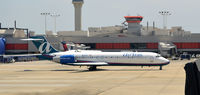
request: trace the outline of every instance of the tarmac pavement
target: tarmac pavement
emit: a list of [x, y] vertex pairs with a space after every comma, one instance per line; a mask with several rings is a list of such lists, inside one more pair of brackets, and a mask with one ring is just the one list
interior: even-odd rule
[[108, 66], [98, 67], [99, 71], [88, 71], [86, 67], [78, 67], [63, 65], [48, 61], [21, 62], [19, 62], [8, 64], [0, 64], [0, 95], [184, 95], [185, 81], [185, 73], [184, 69], [185, 63], [189, 62], [194, 61], [194, 59], [189, 61], [187, 60], [179, 60], [173, 61], [168, 65], [163, 67], [163, 70], [159, 70], [159, 67], [146, 67], [140, 68], [142, 67], [128, 66]]

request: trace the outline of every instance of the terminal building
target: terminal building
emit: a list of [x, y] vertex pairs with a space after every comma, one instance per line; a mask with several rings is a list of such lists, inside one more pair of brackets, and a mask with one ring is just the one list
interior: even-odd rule
[[[35, 53], [39, 53], [31, 41], [23, 41], [20, 39], [27, 38], [34, 36], [46, 36], [47, 40], [58, 50], [63, 51], [63, 45], [60, 43], [64, 41], [70, 43], [72, 42], [76, 44], [83, 44], [87, 46], [92, 50], [113, 51], [130, 51], [157, 52], [167, 57], [171, 55], [179, 55], [186, 52], [187, 53], [197, 55], [195, 54], [200, 54], [200, 34], [196, 33], [191, 33], [190, 31], [186, 31], [180, 26], [175, 26], [170, 29], [165, 29], [167, 28], [162, 29], [155, 26], [155, 23], [152, 23], [152, 27], [148, 22], [146, 26], [140, 24], [144, 18], [141, 16], [124, 16], [124, 22], [120, 25], [111, 26], [95, 27], [89, 27], [87, 31], [82, 31], [82, 21], [81, 17], [82, 13], [82, 7], [84, 3], [84, 0], [72, 0], [72, 4], [74, 5], [74, 17], [75, 27], [74, 31], [59, 31], [55, 33], [51, 31], [45, 31], [45, 34], [40, 35], [34, 34], [36, 33], [28, 30], [29, 29], [19, 28], [16, 27], [16, 21], [14, 28], [2, 28], [0, 22], [0, 29], [1, 49], [5, 49], [0, 51], [0, 55], [5, 54], [20, 54]], [[4, 45], [3, 43], [4, 40]]]
[[[45, 33], [47, 34], [42, 36], [46, 36], [49, 42], [57, 49], [62, 51], [64, 50], [61, 43], [63, 41], [69, 42], [73, 42], [79, 44], [85, 44], [86, 46], [90, 46], [90, 49], [94, 50], [111, 51], [144, 51], [160, 52], [159, 47], [159, 43], [170, 43], [170, 44], [175, 46], [178, 54], [185, 52], [192, 54], [200, 54], [200, 34], [195, 34], [188, 31], [184, 31], [181, 27], [173, 27], [170, 29], [161, 29], [154, 26], [156, 25], [150, 26], [143, 26], [139, 23], [142, 21], [143, 17], [141, 16], [125, 16], [125, 23], [122, 25], [111, 26], [99, 27], [90, 27], [89, 26], [88, 31], [60, 31], [56, 33], [58, 34], [53, 34], [51, 31]], [[22, 41], [19, 39], [26, 38], [29, 36], [35, 36], [37, 35], [32, 32], [26, 30], [28, 29], [14, 28], [0, 28], [0, 35], [6, 39], [5, 49], [5, 53], [7, 54], [20, 53], [38, 53], [38, 52], [31, 42], [27, 41]], [[172, 52], [170, 50], [170, 48], [168, 52]], [[162, 49], [165, 50], [167, 49]]]

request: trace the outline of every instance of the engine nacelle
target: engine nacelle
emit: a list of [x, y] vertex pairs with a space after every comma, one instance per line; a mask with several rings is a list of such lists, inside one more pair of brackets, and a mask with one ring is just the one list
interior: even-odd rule
[[75, 63], [75, 59], [74, 55], [62, 55], [64, 56], [55, 57], [54, 56], [53, 61], [59, 63], [64, 64], [71, 63]]

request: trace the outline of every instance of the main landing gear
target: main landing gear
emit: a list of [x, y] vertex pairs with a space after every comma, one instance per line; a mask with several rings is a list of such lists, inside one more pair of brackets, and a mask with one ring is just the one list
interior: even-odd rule
[[90, 71], [94, 71], [97, 70], [97, 66], [89, 66], [88, 70]]
[[162, 64], [160, 67], [160, 70], [162, 70]]

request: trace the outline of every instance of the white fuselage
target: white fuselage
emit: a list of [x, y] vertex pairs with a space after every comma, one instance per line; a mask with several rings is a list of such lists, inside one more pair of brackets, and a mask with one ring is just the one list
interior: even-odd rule
[[[146, 66], [155, 65], [164, 65], [169, 64], [169, 60], [166, 59], [160, 56], [159, 54], [150, 52], [104, 52], [98, 51], [80, 50], [72, 50], [70, 51], [54, 53], [50, 54], [53, 56], [54, 56], [53, 61], [58, 62], [60, 63], [60, 59], [59, 58], [64, 55], [69, 55], [74, 56], [75, 63], [76, 62], [105, 62], [109, 64], [107, 65], [148, 65]], [[63, 64], [68, 64], [66, 63], [61, 63]]]

